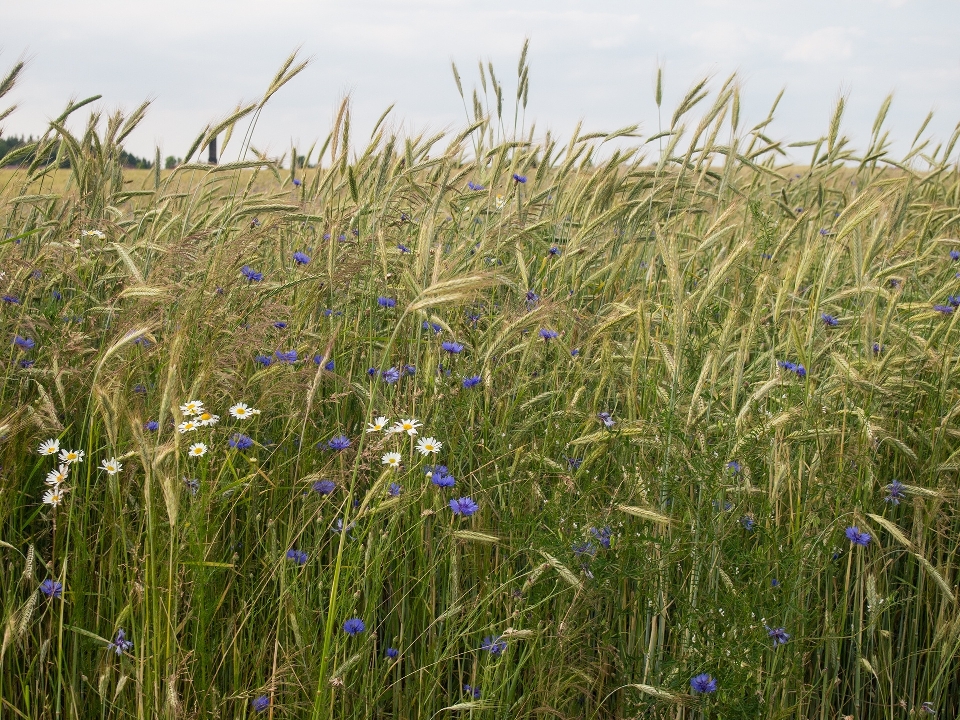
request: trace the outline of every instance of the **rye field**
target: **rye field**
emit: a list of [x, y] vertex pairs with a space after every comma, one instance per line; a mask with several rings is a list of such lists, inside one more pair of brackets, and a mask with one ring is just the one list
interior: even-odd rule
[[255, 123], [266, 101], [303, 68], [291, 57], [261, 99], [202, 130], [188, 158], [216, 135], [243, 161], [129, 174], [119, 166], [119, 149], [148, 109], [101, 116], [75, 101], [30, 150], [6, 159], [0, 194], [0, 322], [6, 347], [0, 386], [0, 715], [4, 718], [406, 718], [671, 718], [882, 719], [955, 717], [960, 707], [960, 497], [960, 311], [960, 182], [956, 134], [935, 144], [921, 128], [906, 155], [891, 156], [882, 106], [866, 147], [855, 149], [842, 133], [842, 100], [821, 136], [788, 148], [776, 141], [775, 110], [755, 127], [743, 124], [738, 80], [695, 84], [676, 109], [663, 108], [659, 127], [553, 138], [526, 123], [526, 53], [509, 97], [491, 67], [480, 66], [473, 95], [456, 78], [468, 117], [462, 129], [431, 136], [397, 134], [387, 114], [370, 137], [356, 138], [345, 102], [324, 141], [273, 160], [256, 151]]

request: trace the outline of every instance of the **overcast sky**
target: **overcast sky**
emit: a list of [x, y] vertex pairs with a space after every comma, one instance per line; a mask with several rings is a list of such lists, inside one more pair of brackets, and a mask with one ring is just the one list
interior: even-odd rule
[[3, 124], [4, 134], [38, 134], [70, 98], [101, 94], [100, 109], [133, 108], [146, 98], [154, 101], [147, 117], [126, 143], [128, 151], [151, 158], [157, 145], [164, 155], [183, 155], [206, 122], [225, 116], [239, 101], [257, 99], [284, 58], [298, 46], [312, 65], [271, 100], [255, 131], [254, 145], [279, 156], [293, 143], [303, 150], [327, 134], [338, 99], [348, 92], [353, 98], [355, 138], [366, 139], [376, 118], [392, 102], [395, 126], [408, 130], [459, 128], [466, 120], [452, 77], [450, 59], [457, 61], [467, 93], [478, 82], [477, 59], [492, 60], [509, 100], [515, 91], [517, 60], [525, 36], [530, 38], [530, 84], [527, 120], [536, 120], [538, 129], [568, 135], [579, 119], [591, 130], [610, 130], [637, 122], [646, 136], [658, 132], [653, 80], [658, 61], [665, 67], [665, 117], [695, 80], [709, 74], [716, 88], [734, 70], [743, 81], [743, 114], [747, 122], [760, 121], [781, 88], [787, 89], [770, 134], [791, 142], [823, 135], [838, 95], [850, 97], [842, 131], [862, 147], [884, 96], [895, 93], [887, 123], [899, 151], [905, 151], [928, 111], [937, 111], [928, 133], [945, 140], [960, 118], [960, 3], [948, 0], [680, 0], [652, 2], [637, 0], [472, 0], [163, 0], [5, 0], [0, 31], [0, 71], [23, 56], [29, 63], [13, 96], [20, 109]]

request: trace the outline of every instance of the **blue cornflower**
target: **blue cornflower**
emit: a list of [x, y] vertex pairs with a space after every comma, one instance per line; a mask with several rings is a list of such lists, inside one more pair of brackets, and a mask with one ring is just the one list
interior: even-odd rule
[[616, 423], [612, 418], [611, 413], [607, 412], [601, 412], [596, 416], [602, 421], [606, 428], [611, 429]]
[[485, 187], [480, 184], [469, 181], [468, 183], [468, 187], [470, 190], [477, 191], [485, 189]]
[[379, 370], [375, 367], [371, 367], [367, 369], [367, 374], [371, 377], [375, 377], [379, 374]]
[[469, 496], [456, 499], [452, 499], [449, 501], [449, 505], [454, 515], [462, 515], [466, 517], [473, 515], [479, 510], [478, 506]]
[[252, 701], [251, 705], [253, 709], [256, 713], [261, 713], [267, 710], [270, 703], [269, 699], [266, 695], [262, 695], [257, 697]]
[[337, 451], [343, 450], [351, 446], [351, 441], [345, 435], [337, 435], [327, 442], [327, 447], [332, 450]]
[[423, 321], [422, 326], [423, 330], [430, 330], [432, 329], [435, 334], [440, 334], [443, 329], [441, 325], [427, 321]]
[[450, 341], [446, 341], [441, 344], [441, 348], [449, 353], [453, 354], [457, 354], [461, 353], [464, 347], [462, 344], [456, 342]]
[[429, 478], [433, 476], [434, 473], [444, 474], [448, 474], [448, 467], [444, 465], [430, 466], [428, 465], [424, 467], [425, 476]]
[[519, 183], [526, 183], [527, 179], [525, 176], [517, 174], [513, 174], [513, 177], [512, 175], [513, 180]]
[[403, 367], [403, 372], [408, 375], [416, 375], [416, 367], [406, 363]]
[[143, 336], [138, 336], [133, 342], [134, 344], [142, 347], [147, 348], [152, 344], [149, 339]]
[[39, 588], [41, 592], [49, 598], [58, 598], [62, 597], [63, 590], [63, 586], [61, 583], [48, 578], [41, 583]]
[[579, 348], [573, 348], [570, 353], [572, 357], [576, 357], [580, 355], [581, 352]]
[[693, 677], [690, 681], [691, 689], [696, 693], [709, 694], [715, 692], [717, 688], [717, 682], [711, 675], [704, 673]]
[[354, 636], [365, 631], [365, 623], [359, 618], [352, 618], [344, 622], [343, 629], [348, 635]]
[[761, 258], [767, 260], [773, 259], [772, 258], [772, 254], [764, 252], [765, 253], [761, 253]]
[[804, 210], [804, 208], [802, 207], [798, 207], [794, 209], [796, 213], [802, 213]]
[[298, 186], [297, 187], [301, 186], [302, 182], [300, 179], [296, 178], [292, 180], [292, 182], [294, 186]]
[[897, 289], [902, 285], [902, 280], [898, 278], [888, 278], [888, 284], [892, 289]]
[[388, 658], [393, 659], [397, 658], [399, 656], [399, 652], [396, 648], [388, 647], [385, 652], [385, 654]]
[[739, 474], [742, 470], [742, 466], [740, 462], [736, 460], [731, 460], [726, 464], [726, 468], [730, 470], [734, 474]]
[[387, 308], [392, 308], [396, 306], [396, 301], [395, 299], [383, 296], [379, 296], [377, 299], [378, 304], [382, 307]]
[[836, 327], [839, 323], [838, 319], [831, 315], [826, 313], [822, 313], [821, 318], [825, 325], [832, 327]]
[[270, 366], [274, 360], [269, 356], [261, 355], [257, 355], [254, 359], [256, 363], [265, 366]]
[[19, 361], [20, 367], [26, 369], [33, 367], [35, 363], [35, 360], [29, 359], [24, 359]]
[[852, 526], [845, 529], [845, 536], [850, 540], [852, 544], [866, 547], [870, 542], [872, 538], [870, 534], [865, 532], [861, 532], [857, 526]]
[[58, 290], [54, 289], [51, 294], [54, 300], [58, 301], [62, 300], [63, 296], [62, 295]]
[[250, 437], [239, 433], [235, 433], [230, 437], [229, 442], [230, 447], [233, 447], [239, 450], [245, 450], [253, 446], [254, 442]]
[[780, 583], [778, 579], [776, 578], [772, 578], [771, 581], [771, 587], [774, 588], [780, 587]]
[[360, 232], [358, 228], [355, 228], [351, 230], [352, 234], [356, 237], [359, 237], [359, 234]]
[[558, 256], [561, 252], [561, 250], [556, 246], [552, 246], [548, 251], [551, 256]]
[[396, 383], [400, 378], [400, 374], [399, 370], [395, 367], [391, 367], [382, 373], [381, 377], [386, 383], [391, 384]]
[[933, 310], [946, 315], [954, 313], [954, 307], [951, 305], [944, 305], [936, 304], [933, 306]]
[[905, 498], [905, 492], [904, 494], [905, 485], [895, 479], [886, 487], [888, 494], [884, 499], [884, 500], [894, 505], [899, 505], [900, 501]]
[[596, 547], [590, 541], [582, 541], [584, 542], [573, 543], [572, 549], [575, 556], [586, 556], [593, 557], [596, 553]]
[[301, 265], [307, 264], [310, 262], [311, 258], [303, 252], [298, 251], [293, 254], [293, 259], [296, 264]]
[[15, 296], [7, 294], [2, 295], [2, 299], [5, 303], [12, 304], [20, 304], [20, 300]]
[[304, 551], [291, 548], [286, 553], [286, 558], [293, 561], [297, 564], [302, 566], [306, 564], [308, 560], [308, 554]]
[[113, 649], [118, 656], [126, 652], [129, 652], [133, 647], [133, 642], [127, 639], [125, 632], [121, 627], [117, 632], [114, 639], [108, 645], [108, 649]]
[[481, 691], [479, 687], [473, 687], [468, 684], [463, 685], [463, 690], [465, 694], [470, 695], [475, 699], [479, 699], [481, 696]]
[[490, 652], [491, 655], [497, 656], [501, 655], [507, 646], [506, 642], [502, 640], [502, 636], [485, 636], [482, 641], [481, 649]]
[[472, 314], [468, 314], [467, 319], [470, 324], [475, 326], [478, 322], [480, 318], [480, 315]]
[[830, 234], [832, 232], [827, 228], [821, 228], [818, 233], [822, 236], [826, 236]]
[[755, 526], [755, 521], [753, 517], [748, 515], [746, 515], [740, 518], [740, 524], [748, 531], [752, 531]]
[[145, 423], [144, 427], [147, 431], [151, 431], [151, 432], [159, 430], [159, 422], [152, 420]]
[[333, 493], [336, 487], [335, 481], [327, 480], [321, 480], [313, 483], [312, 488], [313, 490], [322, 495], [329, 495]]
[[782, 368], [794, 373], [801, 378], [806, 378], [806, 370], [802, 364], [790, 362], [791, 361], [779, 361], [778, 365]]
[[874, 342], [872, 346], [872, 350], [875, 355], [879, 355], [884, 351], [885, 347], [879, 343]]
[[954, 296], [950, 295], [947, 299], [947, 304], [954, 307], [960, 307], [960, 296]]
[[392, 497], [398, 497], [402, 491], [402, 486], [396, 483], [391, 483], [388, 490], [388, 495]]
[[468, 377], [464, 378], [462, 382], [462, 388], [469, 389], [474, 387], [482, 382], [481, 377], [478, 375]]
[[285, 329], [288, 327], [288, 323], [287, 323], [283, 321], [278, 321], [273, 323], [273, 327], [277, 329]]
[[949, 254], [951, 259], [951, 260], [956, 261], [960, 260], [960, 250], [951, 250]]
[[198, 479], [192, 478], [184, 478], [183, 481], [189, 492], [194, 496], [196, 495], [199, 489], [200, 484]]
[[405, 254], [410, 253], [410, 249], [402, 243], [398, 243], [397, 247], [401, 254]]
[[575, 470], [579, 469], [582, 464], [583, 460], [582, 458], [566, 457], [566, 461], [571, 470]]
[[546, 341], [556, 338], [560, 335], [558, 332], [550, 329], [544, 328], [539, 329], [539, 336]]
[[533, 290], [528, 290], [525, 295], [526, 302], [530, 306], [534, 305], [540, 300], [540, 296], [536, 294]]
[[430, 475], [431, 483], [442, 488], [449, 488], [455, 485], [455, 476], [440, 471], [438, 468]]
[[328, 240], [331, 238], [331, 234], [329, 233], [325, 233], [323, 236], [323, 240]]
[[277, 350], [274, 354], [279, 362], [286, 363], [293, 363], [297, 361], [298, 357], [296, 350], [285, 351]]
[[263, 277], [262, 273], [254, 270], [248, 265], [244, 265], [241, 269], [241, 273], [251, 282], [257, 282], [262, 281]]
[[33, 339], [20, 336], [16, 334], [13, 340], [13, 344], [23, 349], [31, 349], [35, 346], [35, 342]]
[[590, 530], [591, 534], [596, 538], [604, 549], [609, 549], [611, 545], [611, 540], [612, 532], [610, 526], [606, 526], [599, 530], [591, 526]]
[[776, 647], [779, 645], [785, 644], [789, 640], [790, 636], [785, 630], [784, 628], [772, 628], [765, 626], [768, 632], [768, 636], [773, 640], [773, 646]]

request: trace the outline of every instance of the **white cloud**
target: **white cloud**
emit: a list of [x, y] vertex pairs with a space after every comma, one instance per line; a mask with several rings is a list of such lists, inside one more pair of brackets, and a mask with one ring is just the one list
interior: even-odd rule
[[847, 59], [853, 56], [854, 50], [853, 38], [863, 33], [856, 28], [848, 28], [833, 26], [819, 29], [796, 40], [784, 54], [784, 58], [788, 60], [810, 63], [819, 63]]

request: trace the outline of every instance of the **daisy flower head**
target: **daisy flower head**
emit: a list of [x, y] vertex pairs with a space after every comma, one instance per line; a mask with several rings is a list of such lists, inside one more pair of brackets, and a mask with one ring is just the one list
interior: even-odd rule
[[368, 425], [366, 432], [376, 432], [383, 431], [389, 422], [389, 418], [382, 416], [378, 416], [373, 422]]
[[416, 448], [418, 452], [425, 456], [429, 454], [434, 454], [438, 453], [443, 443], [432, 437], [428, 437], [426, 438], [421, 438], [417, 443]]
[[187, 416], [193, 416], [202, 414], [204, 410], [202, 401], [192, 400], [180, 406], [180, 412]]
[[82, 462], [84, 457], [84, 450], [68, 450], [64, 449], [60, 451], [59, 459], [62, 463], [69, 464]]
[[203, 443], [194, 443], [189, 447], [188, 454], [192, 457], [201, 457], [207, 453], [208, 447]]
[[43, 496], [43, 503], [55, 508], [64, 500], [67, 489], [63, 487], [55, 487], [46, 491]]
[[99, 466], [111, 476], [117, 474], [122, 469], [122, 465], [115, 457], [110, 459], [104, 459]]
[[69, 466], [62, 464], [55, 470], [53, 470], [48, 473], [44, 481], [46, 485], [57, 487], [64, 483], [68, 479], [69, 473]]
[[188, 420], [181, 422], [178, 426], [178, 431], [182, 434], [193, 431], [200, 427], [200, 423], [194, 420]]
[[387, 452], [382, 457], [382, 464], [386, 465], [394, 469], [399, 468], [402, 458], [401, 454], [397, 452]]
[[60, 446], [59, 439], [52, 438], [41, 443], [38, 449], [38, 453], [41, 455], [56, 455], [60, 450]]
[[418, 434], [417, 428], [418, 428], [423, 424], [414, 418], [400, 420], [394, 427], [392, 431], [397, 433], [401, 432], [405, 432], [412, 437]]
[[247, 419], [255, 415], [259, 415], [260, 411], [249, 406], [245, 403], [239, 402], [229, 408], [229, 412], [235, 419]]
[[201, 426], [208, 427], [215, 425], [219, 422], [220, 416], [210, 413], [206, 411], [197, 416], [198, 421]]

